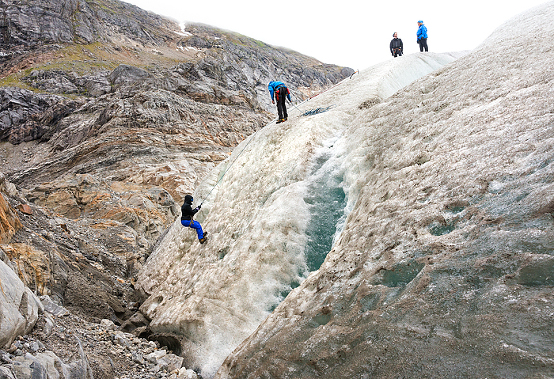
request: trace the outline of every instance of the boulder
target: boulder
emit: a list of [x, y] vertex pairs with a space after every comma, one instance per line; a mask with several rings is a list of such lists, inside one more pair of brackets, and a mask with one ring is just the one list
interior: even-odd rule
[[72, 379], [93, 379], [93, 375], [88, 361], [79, 342], [78, 344], [79, 348], [80, 358], [69, 364], [64, 363], [54, 352], [48, 351], [34, 355], [28, 353], [23, 356], [15, 357], [12, 364], [8, 365], [18, 379], [53, 379], [57, 378]]
[[0, 261], [0, 348], [7, 348], [17, 336], [23, 335], [29, 332], [34, 326], [38, 318], [38, 314], [43, 311], [43, 307], [40, 301], [23, 283], [10, 267], [2, 261]]

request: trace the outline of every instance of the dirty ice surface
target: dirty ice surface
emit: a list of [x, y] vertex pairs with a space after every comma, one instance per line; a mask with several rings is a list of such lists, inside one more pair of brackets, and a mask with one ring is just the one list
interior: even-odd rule
[[155, 334], [176, 336], [181, 342], [188, 367], [200, 368], [203, 377], [212, 377], [226, 357], [261, 323], [289, 292], [320, 266], [342, 229], [348, 213], [354, 206], [359, 190], [356, 186], [356, 177], [369, 163], [356, 154], [356, 134], [348, 132], [360, 113], [417, 79], [434, 71], [458, 58], [462, 53], [419, 53], [390, 60], [355, 74], [327, 91], [295, 106], [289, 105], [289, 120], [281, 124], [271, 123], [241, 143], [228, 160], [216, 168], [195, 193], [195, 205], [203, 200], [203, 208], [196, 218], [210, 234], [208, 244], [200, 245], [195, 239], [195, 232], [175, 222], [140, 274], [138, 283], [150, 296], [141, 309], [152, 321], [150, 327]]

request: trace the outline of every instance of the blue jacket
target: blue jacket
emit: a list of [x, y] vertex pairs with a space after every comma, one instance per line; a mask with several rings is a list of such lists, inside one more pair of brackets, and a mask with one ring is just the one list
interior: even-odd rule
[[417, 38], [418, 42], [421, 38], [428, 38], [427, 31], [427, 29], [425, 25], [423, 24], [421, 24], [418, 29], [417, 34]]
[[[268, 85], [268, 89], [270, 93], [272, 102], [274, 99], [274, 95], [277, 89], [282, 86], [285, 86], [283, 82], [277, 81], [271, 81]], [[290, 93], [287, 93], [287, 97], [290, 102], [291, 100]], [[289, 92], [288, 89], [287, 92]]]

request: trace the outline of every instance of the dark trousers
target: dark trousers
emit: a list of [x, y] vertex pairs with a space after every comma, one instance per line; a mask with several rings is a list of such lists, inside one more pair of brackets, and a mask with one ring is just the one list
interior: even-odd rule
[[422, 38], [418, 40], [418, 43], [420, 47], [420, 52], [423, 52], [425, 49], [425, 52], [428, 52], [427, 39], [428, 38]]
[[285, 86], [279, 88], [276, 94], [277, 99], [277, 103], [278, 117], [280, 120], [288, 118], [288, 117], [285, 100], [287, 95], [287, 90]]
[[402, 56], [402, 50], [399, 48], [393, 48], [392, 53], [393, 53], [393, 57]]

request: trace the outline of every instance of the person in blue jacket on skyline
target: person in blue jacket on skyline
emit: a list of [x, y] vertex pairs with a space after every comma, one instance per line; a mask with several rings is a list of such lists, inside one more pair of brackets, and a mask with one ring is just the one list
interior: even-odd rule
[[420, 48], [420, 52], [424, 52], [422, 51], [428, 52], [427, 38], [428, 38], [426, 25], [425, 27], [422, 20], [417, 21], [419, 27], [417, 31], [417, 44], [418, 42]]
[[274, 105], [277, 100], [278, 119], [277, 123], [280, 123], [286, 121], [288, 117], [286, 106], [286, 97], [292, 103], [290, 95], [290, 92], [283, 82], [277, 81], [271, 81], [268, 85], [268, 89], [270, 93], [272, 102]]

